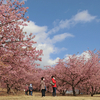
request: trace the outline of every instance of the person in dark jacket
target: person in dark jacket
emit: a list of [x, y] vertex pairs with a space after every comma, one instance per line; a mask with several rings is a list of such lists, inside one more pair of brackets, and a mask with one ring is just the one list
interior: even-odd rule
[[51, 79], [54, 84], [55, 85], [52, 85], [53, 90], [53, 94], [51, 95], [56, 96], [56, 86], [57, 88], [55, 77], [54, 76], [50, 77], [53, 79]]
[[40, 82], [41, 87], [42, 97], [46, 96], [45, 95], [46, 87], [45, 89], [46, 85], [45, 87], [45, 81], [44, 83], [45, 79], [43, 76], [41, 79], [41, 84]]
[[30, 84], [29, 89], [29, 95], [33, 96], [32, 95], [33, 89], [32, 84]]

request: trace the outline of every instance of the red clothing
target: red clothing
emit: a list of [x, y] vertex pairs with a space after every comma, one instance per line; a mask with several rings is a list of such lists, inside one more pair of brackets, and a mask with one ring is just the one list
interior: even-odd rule
[[52, 81], [55, 85], [52, 85], [52, 87], [58, 87], [56, 85], [56, 81], [52, 78]]

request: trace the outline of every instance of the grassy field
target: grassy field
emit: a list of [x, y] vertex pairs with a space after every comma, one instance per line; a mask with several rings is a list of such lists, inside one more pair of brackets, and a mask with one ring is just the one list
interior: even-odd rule
[[36, 96], [0, 96], [0, 100], [100, 100], [100, 97], [77, 97], [65, 96], [61, 97], [63, 96], [54, 97], [48, 96], [44, 97]]
[[86, 96], [88, 95], [84, 96], [74, 96], [76, 97], [72, 96], [61, 96], [53, 97], [51, 96], [41, 97], [41, 93], [33, 93], [33, 96], [27, 96], [23, 94], [24, 95], [21, 94], [20, 96], [20, 94], [15, 96], [13, 95], [0, 96], [0, 100], [100, 100], [100, 95], [94, 95], [92, 98], [90, 95]]
[[90, 95], [86, 95], [82, 96], [84, 95], [74, 96], [60, 96], [60, 95], [56, 97], [52, 97], [52, 94], [50, 93], [48, 94], [47, 92], [46, 95], [45, 97], [41, 97], [41, 92], [33, 92], [33, 96], [28, 96], [30, 95], [26, 96], [23, 91], [18, 93], [19, 94], [14, 95], [12, 94], [8, 95], [6, 92], [6, 89], [0, 89], [0, 100], [100, 100], [100, 95], [94, 95], [92, 98]]

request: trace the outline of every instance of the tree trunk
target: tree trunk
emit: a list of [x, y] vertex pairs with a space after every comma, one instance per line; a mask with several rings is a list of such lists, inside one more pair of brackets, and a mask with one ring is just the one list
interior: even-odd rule
[[66, 92], [64, 89], [62, 92], [63, 97], [64, 95], [65, 97]]
[[91, 87], [92, 89], [91, 96], [93, 96], [94, 95], [93, 86]]
[[91, 93], [91, 96], [95, 95], [93, 94], [95, 93]]
[[9, 94], [11, 89], [10, 88], [8, 83], [7, 85], [7, 93]]
[[48, 94], [50, 91], [49, 90], [49, 86], [47, 86], [47, 90]]
[[78, 93], [80, 96], [80, 90], [79, 88], [79, 93]]
[[86, 93], [88, 96], [89, 88], [87, 88], [87, 89], [87, 93]]
[[76, 88], [72, 86], [73, 96], [76, 96], [75, 89]]
[[19, 90], [15, 87], [14, 93], [17, 93], [18, 91]]

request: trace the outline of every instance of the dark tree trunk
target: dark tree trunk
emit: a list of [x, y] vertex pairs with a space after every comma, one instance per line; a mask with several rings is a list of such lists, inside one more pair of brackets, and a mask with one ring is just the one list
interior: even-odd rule
[[15, 86], [15, 88], [14, 92], [17, 93], [19, 91]]
[[66, 91], [63, 90], [62, 95], [65, 96], [66, 92]]
[[72, 87], [73, 95], [74, 96], [76, 96], [75, 89], [75, 87]]
[[9, 94], [11, 89], [10, 88], [8, 83], [7, 85], [7, 93]]
[[91, 96], [95, 95], [93, 94], [95, 93], [91, 93]]
[[87, 88], [87, 89], [87, 93], [86, 93], [88, 96], [89, 88]]
[[91, 96], [93, 96], [95, 94], [93, 90], [93, 86], [91, 87], [92, 89]]
[[49, 86], [47, 86], [47, 90], [48, 94], [50, 91], [49, 90]]

